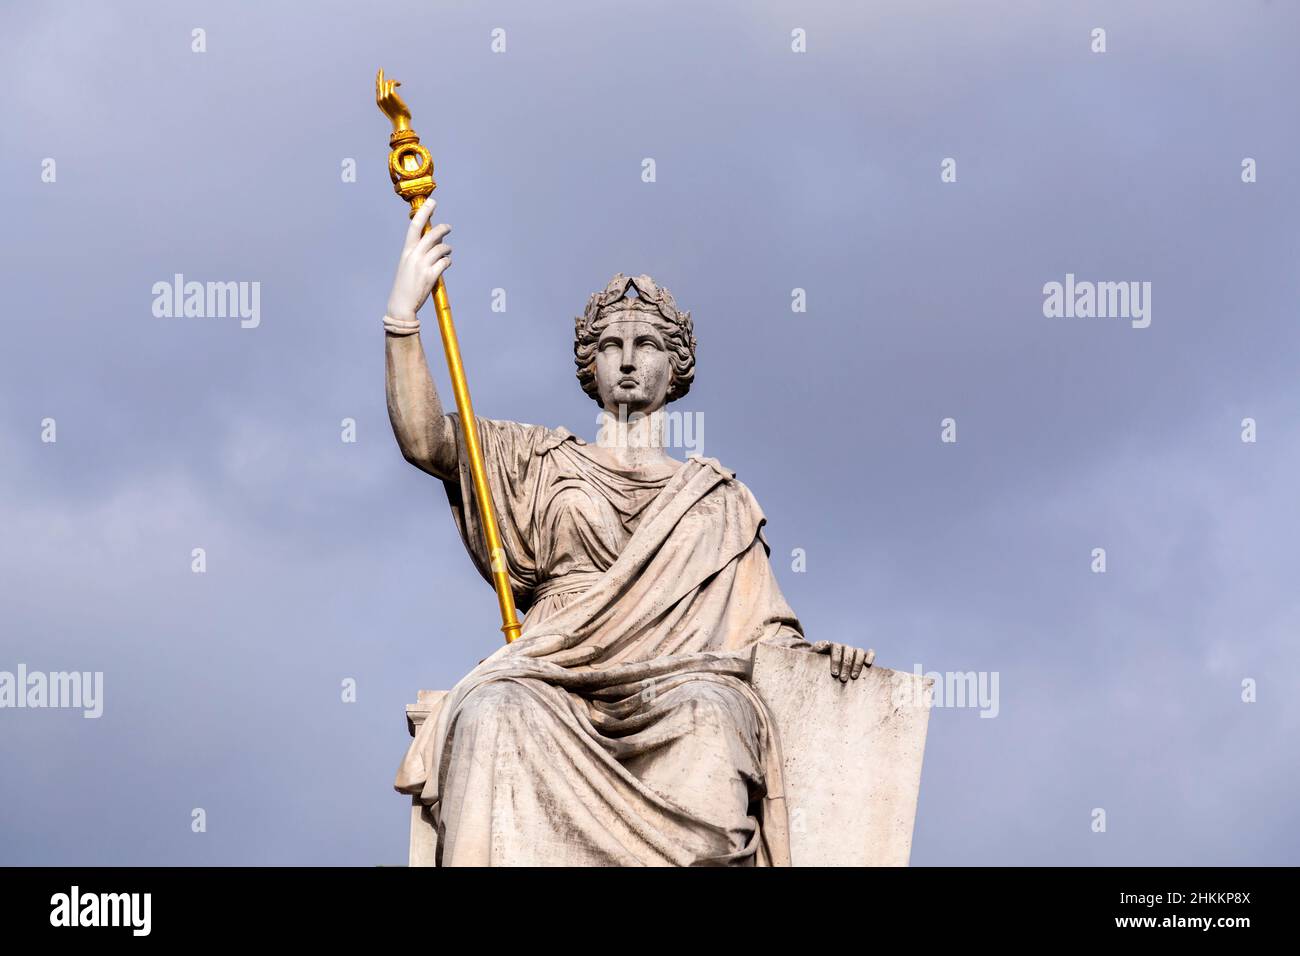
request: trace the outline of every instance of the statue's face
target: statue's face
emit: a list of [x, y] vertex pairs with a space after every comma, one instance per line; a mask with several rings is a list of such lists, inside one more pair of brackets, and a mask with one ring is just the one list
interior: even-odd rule
[[617, 415], [621, 406], [626, 406], [629, 415], [635, 412], [650, 414], [663, 406], [672, 380], [671, 361], [662, 335], [653, 323], [635, 312], [623, 312], [615, 315], [604, 329], [598, 342], [595, 363], [596, 386], [603, 408]]

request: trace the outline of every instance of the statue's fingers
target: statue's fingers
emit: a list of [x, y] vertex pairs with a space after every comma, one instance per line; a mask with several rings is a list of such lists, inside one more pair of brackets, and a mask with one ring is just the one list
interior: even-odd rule
[[839, 678], [842, 683], [847, 683], [850, 678], [851, 671], [854, 654], [855, 649], [851, 646], [845, 646], [843, 658], [840, 671]]
[[864, 666], [868, 668], [872, 666], [876, 655], [875, 649], [868, 649], [865, 655], [864, 662]]
[[850, 677], [855, 680], [859, 677], [863, 669], [865, 653], [861, 648], [854, 647], [853, 652], [852, 661], [850, 671]]
[[414, 248], [420, 239], [422, 232], [432, 215], [436, 206], [436, 201], [431, 198], [426, 200], [412, 218], [408, 230], [404, 246], [408, 250]]
[[833, 677], [839, 677], [843, 663], [844, 645], [836, 643], [832, 645], [831, 656], [831, 673]]
[[447, 224], [442, 223], [433, 227], [418, 240], [415, 249], [422, 255], [428, 252], [443, 240], [450, 231], [451, 227]]
[[425, 264], [431, 268], [437, 265], [441, 260], [450, 258], [452, 250], [450, 246], [445, 244], [438, 244], [424, 253], [421, 257]]
[[429, 270], [427, 274], [427, 280], [432, 287], [450, 266], [451, 262], [450, 257], [443, 257], [438, 259], [429, 266]]

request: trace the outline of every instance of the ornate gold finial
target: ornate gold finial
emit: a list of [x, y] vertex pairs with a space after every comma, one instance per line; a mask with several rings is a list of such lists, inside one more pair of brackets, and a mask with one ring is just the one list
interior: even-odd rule
[[396, 193], [411, 205], [410, 216], [415, 213], [437, 186], [433, 178], [433, 162], [428, 149], [421, 145], [418, 136], [410, 125], [411, 113], [396, 90], [401, 81], [386, 79], [381, 68], [376, 76], [376, 104], [391, 122], [393, 129], [390, 139], [389, 173]]

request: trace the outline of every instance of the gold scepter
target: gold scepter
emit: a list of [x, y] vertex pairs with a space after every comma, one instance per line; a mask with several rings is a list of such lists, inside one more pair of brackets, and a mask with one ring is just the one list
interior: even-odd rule
[[[476, 423], [444, 282], [441, 275], [431, 291], [469, 462], [475, 497], [482, 521], [487, 550], [490, 557], [492, 581], [497, 594], [506, 642], [511, 643], [519, 637], [521, 626], [518, 620], [489, 488]], [[390, 139], [389, 171], [396, 193], [410, 204], [410, 217], [414, 216], [435, 189], [432, 157], [410, 125], [410, 111], [395, 90], [400, 81], [385, 79], [381, 68], [376, 77], [376, 104], [391, 121], [393, 129]], [[432, 227], [426, 224], [424, 233]]]

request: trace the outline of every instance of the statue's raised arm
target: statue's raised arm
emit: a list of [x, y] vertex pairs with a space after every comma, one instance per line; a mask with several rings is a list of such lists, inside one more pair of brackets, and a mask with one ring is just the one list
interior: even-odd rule
[[456, 437], [444, 412], [419, 335], [418, 310], [426, 303], [436, 282], [450, 265], [451, 247], [444, 242], [451, 226], [440, 224], [421, 235], [436, 207], [436, 200], [429, 199], [409, 222], [385, 316], [387, 408], [394, 433], [405, 460], [436, 477], [455, 481], [457, 473]]

